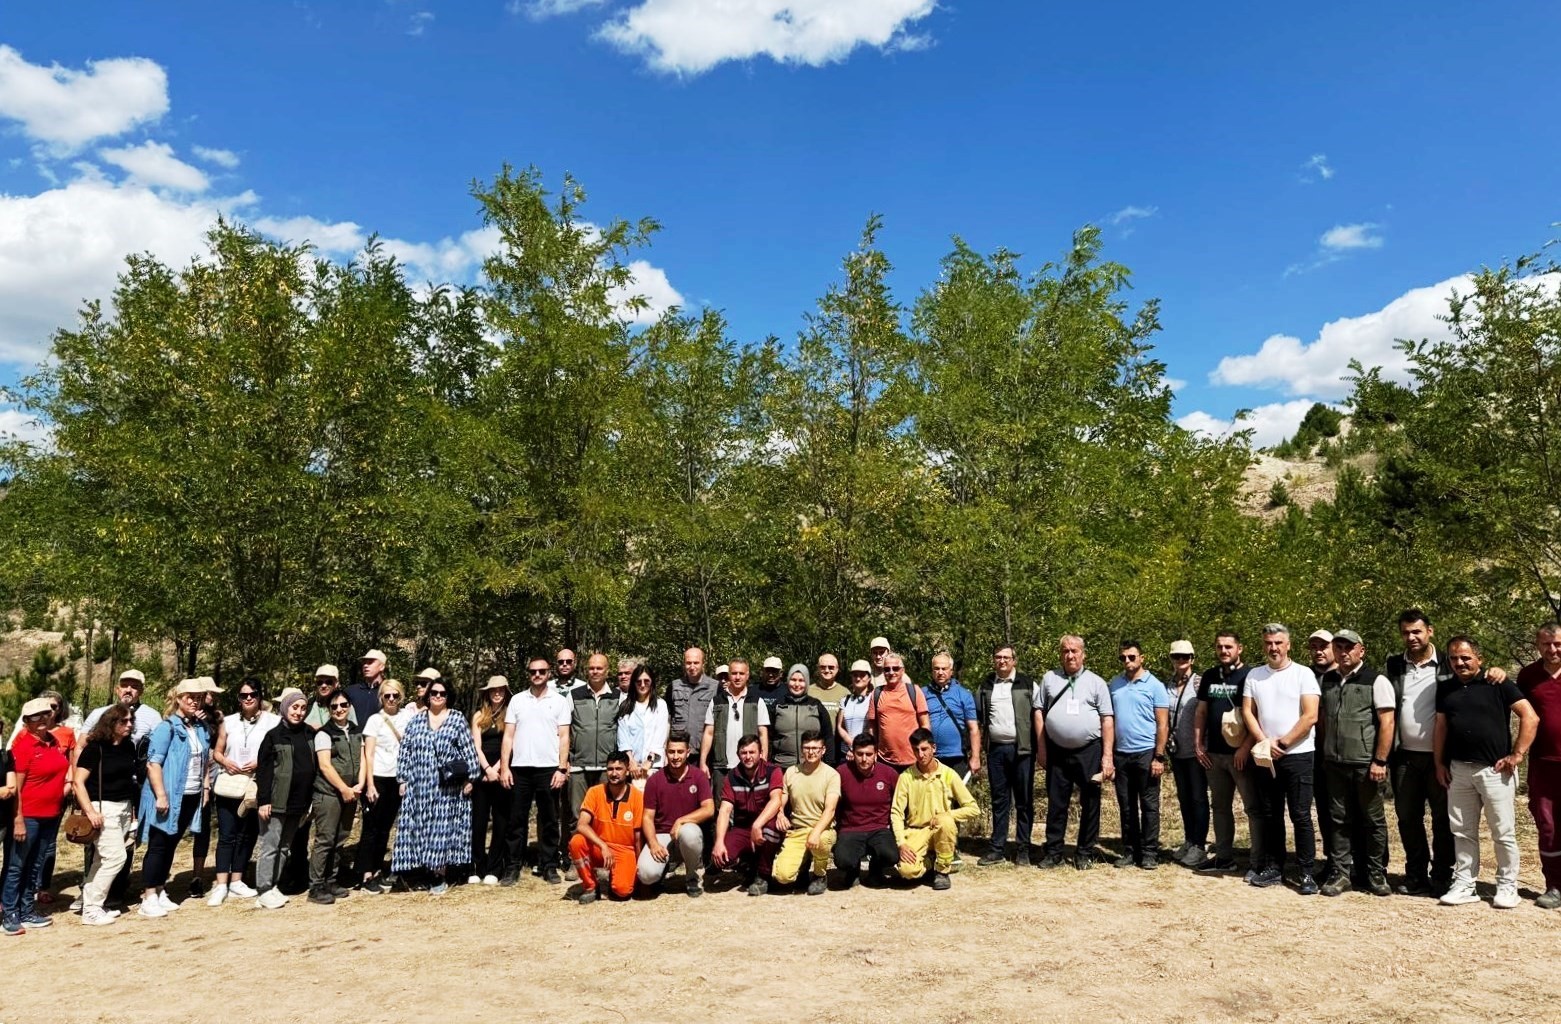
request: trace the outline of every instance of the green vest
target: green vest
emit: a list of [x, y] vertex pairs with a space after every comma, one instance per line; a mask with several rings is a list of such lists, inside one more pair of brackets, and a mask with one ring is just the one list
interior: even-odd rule
[[610, 684], [604, 684], [602, 696], [594, 696], [587, 684], [581, 684], [571, 691], [572, 713], [570, 733], [570, 763], [573, 768], [591, 770], [604, 769], [610, 756], [617, 751], [617, 714], [622, 698]]
[[[350, 786], [355, 784], [360, 770], [362, 754], [362, 740], [361, 733], [348, 729], [339, 731], [333, 723], [322, 728], [319, 733], [329, 736], [331, 740], [330, 760], [333, 767], [343, 782]], [[337, 791], [322, 772], [315, 776], [314, 788], [316, 793], [327, 795], [337, 795]]]
[[[710, 768], [725, 770], [732, 768], [726, 761], [727, 738], [729, 722], [728, 710], [732, 703], [732, 698], [723, 686], [712, 700], [713, 716], [713, 739], [709, 762]], [[753, 735], [758, 733], [758, 715], [759, 697], [751, 688], [744, 693], [742, 715], [742, 735]]]
[[1347, 680], [1342, 678], [1337, 670], [1326, 673], [1321, 681], [1320, 718], [1324, 760], [1342, 764], [1359, 766], [1369, 764], [1375, 755], [1378, 735], [1378, 718], [1373, 695], [1373, 684], [1380, 674], [1373, 666], [1363, 664]]
[[[1034, 750], [1032, 689], [1034, 685], [1033, 678], [1021, 673], [1016, 673], [1011, 691], [1016, 731], [1016, 753], [1020, 756], [1029, 755]], [[977, 692], [977, 716], [984, 748], [989, 751], [991, 743], [990, 738], [991, 707], [995, 682], [995, 673], [989, 673]]]

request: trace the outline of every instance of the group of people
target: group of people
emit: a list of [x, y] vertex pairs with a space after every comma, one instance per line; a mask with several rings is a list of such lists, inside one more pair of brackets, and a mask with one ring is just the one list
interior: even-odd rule
[[[1411, 608], [1398, 617], [1403, 649], [1375, 668], [1357, 632], [1317, 630], [1308, 637], [1309, 664], [1292, 661], [1290, 630], [1276, 622], [1263, 627], [1261, 663], [1249, 667], [1235, 632], [1216, 633], [1213, 665], [1199, 674], [1191, 642], [1173, 642], [1163, 681], [1137, 641], [1122, 641], [1110, 681], [1088, 668], [1083, 638], [1061, 637], [1057, 665], [1037, 679], [1019, 671], [1013, 647], [999, 646], [981, 683], [963, 686], [947, 652], [932, 657], [928, 682], [917, 686], [884, 636], [845, 672], [831, 653], [809, 666], [764, 658], [757, 681], [745, 659], [707, 670], [704, 651], [686, 650], [681, 673], [662, 688], [649, 666], [589, 655], [580, 678], [573, 650], [529, 660], [525, 687], [488, 677], [469, 719], [452, 709], [452, 686], [435, 667], [418, 671], [410, 698], [372, 649], [348, 686], [332, 664], [316, 669], [313, 696], [292, 688], [269, 702], [258, 679], [244, 679], [225, 714], [211, 678], [186, 679], [173, 688], [161, 716], [141, 702], [145, 679], [132, 669], [117, 681], [114, 701], [73, 727], [64, 697], [49, 692], [25, 704], [13, 742], [0, 755], [0, 821], [5, 833], [3, 933], [46, 927], [58, 833], [71, 803], [69, 829], [86, 850], [81, 923], [110, 925], [126, 907], [133, 849], [144, 843], [138, 915], [158, 919], [181, 906], [166, 889], [175, 850], [186, 833], [196, 836], [194, 894], [214, 906], [238, 898], [272, 910], [286, 906], [290, 887], [319, 905], [399, 887], [443, 893], [453, 881], [512, 887], [527, 866], [547, 884], [577, 879], [580, 903], [659, 890], [680, 867], [684, 891], [696, 898], [723, 872], [751, 896], [793, 885], [816, 896], [837, 885], [925, 882], [938, 891], [951, 887], [960, 825], [981, 816], [971, 785], [987, 780], [993, 823], [982, 867], [1007, 861], [1031, 864], [1036, 769], [1044, 771], [1047, 811], [1038, 865], [1154, 869], [1167, 857], [1201, 873], [1237, 873], [1234, 804], [1238, 793], [1252, 834], [1244, 879], [1259, 888], [1283, 884], [1292, 842], [1298, 893], [1337, 895], [1354, 887], [1389, 896], [1385, 802], [1392, 794], [1405, 861], [1398, 893], [1476, 902], [1481, 814], [1489, 821], [1498, 858], [1494, 907], [1517, 906], [1516, 769], [1525, 760], [1546, 888], [1536, 905], [1561, 907], [1561, 843], [1555, 819], [1561, 788], [1561, 626], [1546, 624], [1536, 634], [1540, 658], [1509, 680], [1466, 635], [1437, 648], [1428, 615]], [[1161, 849], [1160, 789], [1168, 768], [1177, 788], [1183, 842]], [[1099, 847], [1102, 790], [1110, 782], [1121, 814], [1121, 852], [1109, 858]], [[1064, 835], [1075, 798], [1081, 813], [1070, 859]], [[207, 886], [203, 869], [211, 834], [217, 835], [214, 878]], [[346, 847], [361, 807], [361, 835], [350, 859]]]

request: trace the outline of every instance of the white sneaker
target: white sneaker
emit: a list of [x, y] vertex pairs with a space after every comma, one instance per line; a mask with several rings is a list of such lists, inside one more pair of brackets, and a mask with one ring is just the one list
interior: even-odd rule
[[258, 892], [241, 880], [229, 881], [227, 888], [230, 896], [241, 898], [253, 898], [258, 896]]
[[1492, 904], [1495, 909], [1510, 909], [1515, 908], [1521, 903], [1517, 887], [1513, 886], [1498, 886]]
[[482, 878], [482, 884], [490, 886], [496, 886], [499, 884], [499, 880], [497, 876], [489, 873]]
[[121, 916], [122, 911], [117, 909], [110, 910], [105, 908], [103, 913], [111, 919], [116, 919]]
[[230, 891], [228, 885], [213, 885], [211, 892], [206, 901], [207, 905], [213, 907], [219, 906], [224, 902]]
[[165, 889], [158, 894], [162, 906], [165, 911], [171, 912], [180, 908], [181, 903], [171, 898]]
[[1455, 884], [1438, 900], [1442, 905], [1451, 906], [1463, 905], [1480, 901], [1473, 885], [1463, 885]]
[[287, 903], [287, 897], [276, 888], [271, 888], [260, 894], [256, 901], [256, 907], [264, 909], [279, 909]]
[[474, 885], [482, 884], [482, 878], [476, 875], [470, 875], [467, 880], [467, 884]]
[[82, 912], [81, 924], [91, 926], [99, 926], [112, 924], [118, 915], [105, 911], [100, 908], [93, 908]]
[[143, 900], [138, 909], [138, 914], [143, 917], [154, 918], [160, 918], [168, 916], [168, 911], [164, 909], [160, 901], [154, 898]]
[[82, 896], [77, 896], [69, 906], [69, 910], [72, 912], [82, 912], [84, 905], [84, 900]]

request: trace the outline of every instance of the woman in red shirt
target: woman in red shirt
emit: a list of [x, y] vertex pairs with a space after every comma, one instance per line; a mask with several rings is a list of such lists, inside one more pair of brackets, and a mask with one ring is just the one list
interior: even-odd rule
[[22, 935], [27, 927], [44, 928], [53, 922], [35, 912], [35, 896], [41, 884], [45, 853], [55, 842], [63, 806], [69, 760], [58, 740], [48, 731], [53, 719], [53, 708], [49, 698], [34, 698], [22, 707], [23, 730], [11, 746], [18, 786], [18, 812], [13, 827], [14, 850], [0, 895], [0, 926], [6, 936]]

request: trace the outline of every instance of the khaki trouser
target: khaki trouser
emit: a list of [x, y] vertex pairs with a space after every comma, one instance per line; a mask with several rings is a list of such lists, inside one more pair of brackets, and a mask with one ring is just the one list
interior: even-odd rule
[[[797, 879], [805, 856], [809, 853], [806, 842], [812, 830], [812, 826], [797, 826], [788, 831], [775, 858], [772, 868], [772, 879], [779, 884], [789, 884]], [[826, 876], [830, 860], [830, 855], [836, 840], [835, 829], [827, 829], [821, 835], [818, 845], [812, 852], [812, 875], [821, 879]]]
[[109, 886], [127, 860], [127, 845], [131, 837], [134, 805], [127, 801], [104, 801], [94, 805], [103, 818], [103, 828], [93, 847], [96, 852], [91, 869], [84, 882], [82, 891], [83, 910], [102, 909], [106, 900]]
[[923, 877], [929, 868], [939, 873], [948, 873], [952, 864], [957, 842], [957, 823], [951, 814], [938, 814], [930, 826], [905, 828], [903, 843], [911, 849], [916, 858], [913, 862], [900, 861], [897, 865], [901, 877], [911, 881]]

